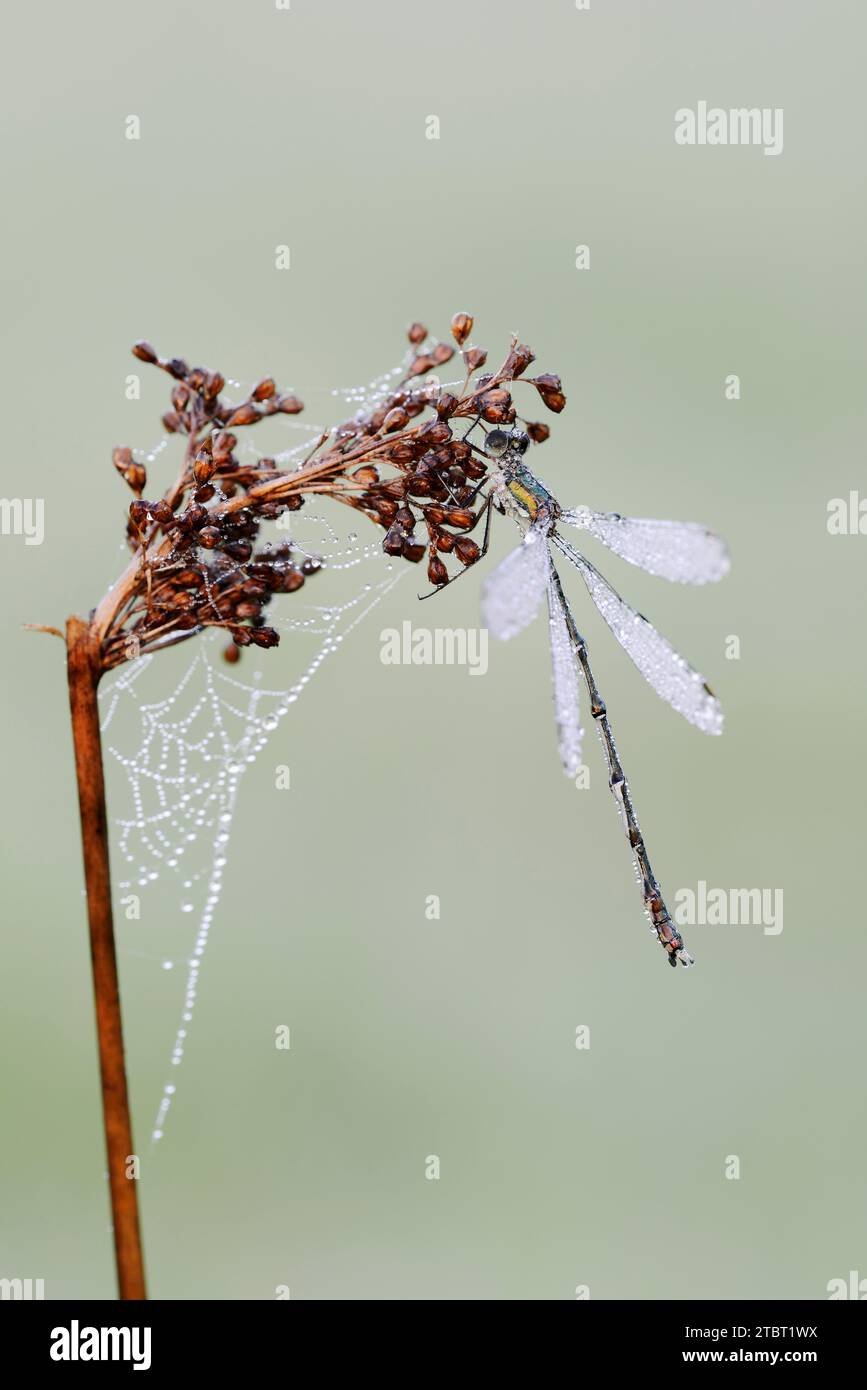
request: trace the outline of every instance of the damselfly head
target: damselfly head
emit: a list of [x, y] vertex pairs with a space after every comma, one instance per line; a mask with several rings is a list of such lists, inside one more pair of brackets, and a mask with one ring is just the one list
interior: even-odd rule
[[495, 429], [487, 433], [485, 440], [485, 452], [495, 458], [500, 458], [509, 451], [511, 431]]
[[518, 428], [509, 430], [495, 429], [486, 434], [485, 445], [485, 452], [495, 458], [500, 458], [509, 453], [525, 453], [529, 446], [530, 440], [528, 434]]

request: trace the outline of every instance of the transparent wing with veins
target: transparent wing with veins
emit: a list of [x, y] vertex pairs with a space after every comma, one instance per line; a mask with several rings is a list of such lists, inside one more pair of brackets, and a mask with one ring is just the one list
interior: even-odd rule
[[560, 520], [587, 531], [620, 557], [654, 575], [679, 583], [701, 584], [718, 581], [729, 571], [729, 556], [724, 542], [711, 531], [698, 523], [623, 517], [616, 513], [601, 513], [583, 507], [562, 511]]
[[580, 572], [594, 603], [616, 638], [657, 694], [704, 733], [717, 735], [722, 732], [723, 718], [721, 705], [703, 677], [682, 658], [645, 618], [626, 604], [592, 564], [555, 532], [549, 538]]
[[575, 778], [580, 768], [583, 731], [581, 726], [579, 696], [579, 678], [574, 647], [568, 628], [560, 591], [551, 572], [547, 587], [554, 701], [559, 753], [565, 774], [571, 779]]
[[506, 557], [487, 579], [482, 590], [482, 608], [485, 625], [498, 640], [508, 640], [526, 628], [536, 616], [547, 588], [551, 569], [551, 560], [544, 526], [533, 526], [525, 534], [521, 544]]

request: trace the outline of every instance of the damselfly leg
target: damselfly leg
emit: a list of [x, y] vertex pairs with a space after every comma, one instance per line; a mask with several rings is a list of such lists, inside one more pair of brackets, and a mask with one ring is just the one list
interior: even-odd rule
[[[484, 557], [488, 550], [490, 539], [492, 506], [494, 499], [494, 494], [490, 493], [470, 526], [466, 528], [462, 534], [469, 534], [476, 527], [483, 516], [485, 516], [485, 526], [482, 543], [477, 557], [472, 563], [476, 563]], [[444, 583], [424, 594], [417, 595], [420, 600], [428, 599], [453, 583], [470, 569], [473, 565], [467, 565], [459, 570]]]

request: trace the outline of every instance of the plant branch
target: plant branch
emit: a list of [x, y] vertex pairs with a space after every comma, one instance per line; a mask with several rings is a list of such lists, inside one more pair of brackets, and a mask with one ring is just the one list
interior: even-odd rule
[[97, 696], [101, 668], [99, 652], [88, 624], [73, 616], [67, 623], [67, 668], [80, 814], [105, 1132], [119, 1295], [122, 1300], [144, 1300], [146, 1296], [139, 1223], [136, 1179], [126, 1176], [130, 1157], [134, 1154], [125, 1069], [120, 1001], [112, 914], [108, 834]]

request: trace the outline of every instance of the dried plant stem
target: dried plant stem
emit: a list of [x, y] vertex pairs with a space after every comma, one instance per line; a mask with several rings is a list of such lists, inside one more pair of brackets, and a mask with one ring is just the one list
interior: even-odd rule
[[144, 1300], [146, 1296], [138, 1212], [137, 1181], [127, 1176], [128, 1159], [134, 1154], [125, 1069], [120, 1001], [112, 914], [108, 833], [97, 695], [98, 682], [102, 673], [99, 650], [89, 625], [74, 616], [68, 620], [66, 633], [68, 682], [80, 812], [104, 1119], [119, 1296], [123, 1300]]

